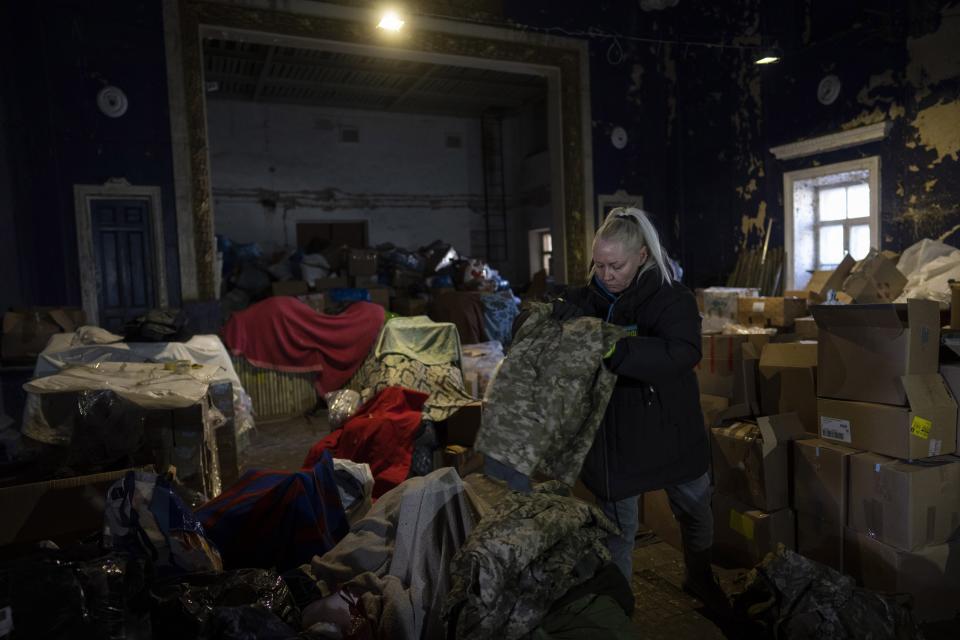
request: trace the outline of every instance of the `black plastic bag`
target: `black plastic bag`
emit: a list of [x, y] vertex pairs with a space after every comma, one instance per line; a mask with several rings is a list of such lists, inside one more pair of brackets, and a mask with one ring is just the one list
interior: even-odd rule
[[14, 631], [11, 638], [78, 639], [98, 639], [121, 640], [150, 637], [144, 566], [141, 561], [122, 553], [103, 553], [97, 546], [85, 546], [61, 550], [45, 550], [0, 567], [0, 590], [8, 594]]
[[208, 637], [216, 624], [222, 625], [233, 616], [234, 621], [247, 618], [238, 614], [213, 613], [224, 607], [245, 607], [254, 605], [276, 617], [282, 623], [293, 629], [299, 629], [300, 612], [292, 595], [283, 578], [270, 571], [261, 569], [244, 569], [220, 574], [205, 573], [185, 576], [178, 581], [155, 586], [151, 593], [153, 599], [152, 616], [155, 637], [177, 639]]

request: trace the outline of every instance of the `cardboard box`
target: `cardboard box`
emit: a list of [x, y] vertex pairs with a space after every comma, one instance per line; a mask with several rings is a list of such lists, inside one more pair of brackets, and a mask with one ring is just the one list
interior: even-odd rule
[[78, 540], [88, 534], [102, 529], [106, 489], [130, 470], [123, 470], [0, 488], [0, 500], [3, 516], [0, 520], [0, 545], [36, 542], [49, 539], [60, 545]]
[[907, 283], [907, 278], [898, 270], [894, 261], [881, 254], [871, 252], [866, 258], [856, 263], [843, 283], [842, 289], [847, 294], [858, 304], [888, 303], [893, 301], [901, 294]]
[[462, 406], [446, 420], [446, 438], [445, 443], [449, 445], [459, 445], [469, 447], [473, 446], [480, 428], [482, 419], [482, 402], [478, 401]]
[[720, 426], [725, 413], [729, 407], [730, 402], [728, 398], [706, 394], [700, 394], [700, 402], [704, 418], [704, 424], [708, 431], [714, 427]]
[[868, 589], [888, 593], [908, 593], [912, 595], [914, 612], [919, 620], [927, 622], [953, 619], [960, 609], [960, 567], [956, 561], [960, 556], [960, 541], [928, 547], [915, 552], [900, 550], [848, 528], [845, 532], [844, 562], [846, 572], [860, 584]]
[[759, 364], [760, 407], [763, 414], [772, 415], [793, 412], [798, 415], [807, 432], [818, 433], [816, 385], [817, 359], [818, 344], [814, 342], [798, 342], [796, 343], [769, 343], [763, 347]]
[[841, 530], [846, 525], [849, 483], [849, 459], [858, 452], [857, 450], [820, 439], [795, 440], [793, 449], [794, 465], [794, 482], [793, 507], [797, 512], [840, 525]]
[[641, 523], [652, 531], [662, 540], [678, 550], [682, 550], [682, 544], [680, 528], [671, 508], [665, 490], [659, 490], [644, 493], [642, 498]]
[[823, 302], [827, 300], [830, 291], [838, 292], [842, 291], [843, 284], [856, 262], [850, 255], [846, 255], [836, 269], [814, 271], [805, 289], [809, 300], [813, 302]]
[[35, 359], [45, 348], [51, 336], [60, 333], [70, 333], [86, 323], [84, 310], [71, 308], [37, 308], [14, 310], [3, 313], [2, 334], [0, 341], [0, 355], [6, 359]]
[[376, 288], [380, 286], [378, 275], [376, 273], [369, 275], [355, 275], [350, 277], [350, 285], [355, 288]]
[[909, 374], [935, 374], [938, 370], [940, 323], [939, 304], [933, 300], [911, 300], [905, 305], [824, 305], [812, 307], [812, 312], [820, 331], [818, 355], [818, 396], [827, 398], [904, 405], [907, 399], [902, 377]]
[[960, 534], [960, 465], [949, 457], [922, 464], [911, 464], [872, 453], [860, 453], [850, 458], [850, 488], [849, 527], [900, 549], [912, 551], [928, 546], [942, 544]]
[[741, 423], [712, 430], [713, 442], [712, 448], [715, 490], [736, 499], [753, 508], [769, 511], [774, 511], [790, 506], [790, 465], [789, 444], [792, 440], [807, 436], [795, 413], [757, 418], [757, 424]]
[[329, 277], [325, 278], [318, 278], [313, 281], [313, 288], [318, 291], [325, 291], [330, 289], [349, 288], [349, 279], [346, 277]]
[[427, 314], [428, 304], [427, 300], [421, 298], [397, 297], [391, 299], [390, 306], [391, 310], [403, 316], [418, 316]]
[[370, 301], [381, 306], [386, 310], [390, 310], [390, 290], [385, 287], [367, 288], [370, 295]]
[[361, 249], [349, 249], [346, 258], [347, 273], [351, 276], [369, 276], [377, 274], [377, 255], [376, 251]]
[[483, 471], [483, 467], [484, 461], [483, 454], [472, 448], [459, 445], [449, 445], [443, 449], [443, 466], [454, 467], [462, 478], [473, 473], [479, 473]]
[[738, 299], [742, 297], [755, 297], [759, 295], [759, 289], [748, 288], [711, 287], [703, 290], [702, 295], [703, 305], [702, 309], [703, 315], [702, 323], [704, 331], [721, 331], [726, 325], [737, 323]]
[[273, 296], [300, 296], [309, 294], [309, 287], [306, 281], [300, 280], [288, 280], [290, 281], [274, 282], [271, 286]]
[[910, 460], [932, 457], [955, 452], [957, 438], [957, 406], [939, 374], [905, 375], [902, 379], [907, 392], [909, 407], [821, 398], [817, 399], [820, 424], [820, 437], [849, 445], [854, 448]]
[[828, 566], [842, 573], [844, 569], [844, 523], [823, 519], [811, 514], [796, 512], [797, 530], [797, 551], [804, 556]]
[[318, 313], [325, 313], [325, 295], [322, 293], [311, 293], [306, 295], [297, 296], [300, 301], [305, 303]]
[[753, 297], [738, 299], [738, 324], [783, 328], [788, 328], [792, 327], [796, 318], [807, 315], [807, 304], [805, 299], [781, 297]]
[[[939, 369], [944, 381], [955, 401], [960, 395], [960, 363], [952, 364], [941, 364]], [[960, 407], [958, 407], [957, 430], [957, 438], [955, 452], [960, 452]]]
[[771, 513], [753, 509], [723, 494], [717, 493], [713, 497], [712, 507], [714, 516], [714, 560], [717, 564], [744, 567], [752, 567], [762, 560], [766, 554], [775, 551], [778, 544], [782, 543], [789, 549], [794, 550], [796, 545], [794, 512], [790, 509], [784, 509]]
[[702, 339], [702, 358], [696, 368], [701, 393], [729, 399], [729, 408], [723, 414], [723, 418], [732, 418], [759, 414], [759, 402], [756, 386], [757, 368], [762, 348], [770, 339], [765, 335], [733, 335], [703, 334]]
[[794, 321], [794, 332], [799, 340], [818, 340], [819, 336], [819, 331], [816, 322], [812, 316], [806, 316], [808, 317], [798, 318]]

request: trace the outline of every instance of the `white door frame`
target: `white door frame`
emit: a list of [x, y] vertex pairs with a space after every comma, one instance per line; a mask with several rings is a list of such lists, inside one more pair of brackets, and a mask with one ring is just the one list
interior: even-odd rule
[[117, 199], [147, 200], [149, 206], [153, 240], [154, 283], [157, 294], [156, 303], [159, 307], [166, 307], [168, 302], [165, 267], [164, 242], [160, 186], [133, 186], [125, 178], [110, 178], [102, 185], [74, 184], [74, 197], [82, 303], [89, 325], [99, 325], [99, 297], [100, 275], [94, 248], [91, 204], [92, 200]]

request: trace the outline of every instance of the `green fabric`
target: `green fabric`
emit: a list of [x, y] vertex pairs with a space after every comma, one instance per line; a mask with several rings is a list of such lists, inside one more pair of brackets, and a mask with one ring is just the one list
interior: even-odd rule
[[607, 640], [632, 640], [641, 637], [640, 630], [627, 616], [619, 604], [611, 596], [590, 594], [574, 601], [546, 616], [530, 636], [531, 640], [594, 640], [600, 638]]
[[400, 317], [391, 320], [385, 324], [378, 340], [375, 352], [377, 359], [389, 355], [401, 355], [428, 365], [438, 365], [461, 362], [462, 358], [459, 336], [456, 326], [451, 323], [437, 323], [424, 316]]
[[575, 482], [601, 422], [617, 377], [603, 366], [602, 357], [625, 333], [624, 329], [592, 317], [582, 317], [563, 322], [552, 319], [552, 305], [533, 302], [527, 318], [517, 332], [510, 350], [486, 392], [482, 422], [474, 448], [531, 477], [537, 473], [572, 486]]

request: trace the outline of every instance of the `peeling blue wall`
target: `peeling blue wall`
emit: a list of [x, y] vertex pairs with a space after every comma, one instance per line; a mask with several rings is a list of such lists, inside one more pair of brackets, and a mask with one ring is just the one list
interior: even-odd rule
[[[18, 279], [17, 298], [0, 299], [0, 304], [81, 305], [73, 193], [73, 184], [101, 184], [111, 177], [123, 177], [134, 185], [157, 185], [161, 187], [168, 287], [172, 304], [179, 304], [179, 271], [161, 4], [156, 1], [87, 1], [48, 0], [41, 2], [7, 2], [0, 9], [0, 40], [5, 63], [0, 85], [6, 109], [4, 137], [11, 165], [9, 176], [14, 185], [13, 228], [3, 230], [15, 234], [19, 250], [18, 273], [3, 276]], [[96, 108], [96, 93], [108, 83], [121, 87], [128, 95], [130, 107], [125, 116], [115, 119], [106, 117]]]

